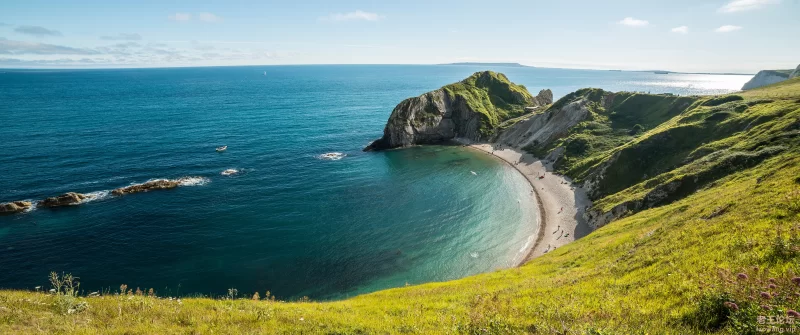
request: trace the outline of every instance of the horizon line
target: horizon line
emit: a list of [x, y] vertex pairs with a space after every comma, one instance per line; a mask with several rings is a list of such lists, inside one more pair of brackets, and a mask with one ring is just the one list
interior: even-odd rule
[[199, 68], [238, 67], [252, 67], [263, 66], [267, 67], [286, 66], [367, 66], [371, 65], [382, 66], [478, 66], [485, 64], [492, 66], [498, 66], [495, 64], [516, 64], [519, 66], [510, 66], [508, 67], [521, 68], [557, 69], [566, 70], [611, 71], [632, 72], [649, 72], [662, 71], [677, 74], [697, 74], [720, 75], [754, 75], [757, 73], [727, 72], [690, 72], [650, 69], [632, 70], [609, 68], [580, 68], [558, 67], [548, 67], [528, 65], [516, 62], [454, 62], [452, 63], [318, 63], [296, 64], [260, 64], [238, 65], [182, 65], [160, 66], [126, 66], [88, 67], [50, 67], [46, 66], [36, 67], [4, 67], [0, 66], [0, 70], [122, 70], [147, 69]]

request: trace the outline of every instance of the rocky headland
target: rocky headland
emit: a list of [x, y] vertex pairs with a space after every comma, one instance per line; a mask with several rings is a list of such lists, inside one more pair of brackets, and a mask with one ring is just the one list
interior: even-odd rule
[[552, 91], [543, 89], [537, 96], [531, 95], [525, 87], [511, 83], [505, 75], [489, 71], [476, 73], [460, 82], [448, 85], [417, 97], [406, 99], [396, 106], [388, 120], [383, 136], [366, 147], [364, 151], [389, 149], [420, 144], [430, 144], [441, 143], [458, 138], [474, 141], [484, 141], [489, 139], [502, 122], [526, 114], [526, 108], [543, 106], [552, 103]]
[[[753, 167], [789, 149], [800, 125], [795, 119], [779, 127], [785, 135], [765, 136], [761, 125], [773, 119], [758, 117], [758, 110], [780, 110], [775, 100], [755, 98], [747, 95], [691, 96], [606, 91], [601, 89], [582, 89], [567, 95], [553, 103], [551, 91], [543, 90], [535, 98], [522, 86], [510, 82], [504, 75], [491, 72], [479, 72], [462, 81], [402, 102], [393, 110], [382, 136], [364, 150], [390, 149], [418, 144], [434, 144], [454, 140], [478, 148], [510, 163], [529, 179], [538, 195], [543, 216], [541, 228], [550, 231], [576, 229], [567, 239], [558, 241], [557, 246], [623, 217], [680, 200], [732, 173]], [[538, 244], [534, 255], [550, 249]], [[729, 140], [734, 135], [750, 141]]]

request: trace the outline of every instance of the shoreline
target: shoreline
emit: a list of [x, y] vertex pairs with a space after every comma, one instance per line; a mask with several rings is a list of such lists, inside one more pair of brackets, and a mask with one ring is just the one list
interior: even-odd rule
[[480, 143], [466, 144], [466, 147], [483, 152], [510, 165], [527, 179], [532, 188], [539, 216], [539, 225], [536, 235], [536, 239], [525, 256], [515, 267], [520, 267], [532, 259], [554, 250], [586, 235], [592, 231], [584, 218], [585, 209], [590, 206], [591, 202], [583, 189], [574, 185], [569, 177], [554, 174], [552, 165], [518, 149], [507, 146], [500, 146], [496, 144]]

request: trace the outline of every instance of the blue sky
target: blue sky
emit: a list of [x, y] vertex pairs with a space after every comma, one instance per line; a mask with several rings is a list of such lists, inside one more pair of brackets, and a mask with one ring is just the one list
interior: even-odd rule
[[0, 3], [0, 67], [150, 67], [282, 64], [430, 64], [454, 62], [513, 62], [544, 67], [721, 72], [754, 72], [760, 69], [796, 67], [800, 60], [800, 21], [796, 17], [800, 10], [800, 1], [795, 0], [551, 1], [432, 1], [148, 1], [118, 3], [111, 1], [77, 1], [5, 0]]

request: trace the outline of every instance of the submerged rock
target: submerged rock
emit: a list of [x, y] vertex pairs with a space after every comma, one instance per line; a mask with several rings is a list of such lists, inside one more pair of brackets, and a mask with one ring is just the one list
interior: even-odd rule
[[135, 193], [145, 192], [153, 190], [158, 190], [171, 189], [180, 186], [180, 180], [175, 180], [159, 179], [157, 180], [152, 180], [141, 184], [137, 184], [125, 187], [114, 189], [112, 192], [113, 195], [118, 196]]
[[79, 204], [89, 197], [83, 194], [73, 192], [69, 192], [59, 196], [54, 197], [50, 197], [38, 202], [37, 206], [46, 207], [57, 207], [64, 206], [75, 205]]
[[15, 202], [0, 203], [0, 214], [10, 214], [22, 212], [27, 210], [31, 208], [33, 204], [27, 201], [13, 201]]
[[472, 141], [479, 141], [489, 139], [501, 122], [526, 114], [525, 108], [546, 105], [552, 103], [553, 96], [551, 90], [542, 90], [536, 98], [530, 94], [525, 87], [511, 83], [505, 75], [489, 71], [476, 73], [461, 82], [448, 85], [420, 96], [404, 100], [394, 108], [385, 127], [383, 136], [366, 147], [364, 151], [389, 149], [420, 144], [432, 144], [460, 138]]

